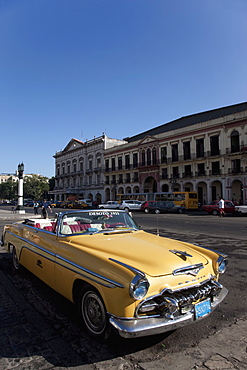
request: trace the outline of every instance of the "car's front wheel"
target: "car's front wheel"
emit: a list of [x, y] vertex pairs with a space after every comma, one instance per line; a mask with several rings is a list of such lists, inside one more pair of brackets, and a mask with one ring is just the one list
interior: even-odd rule
[[96, 289], [89, 285], [87, 285], [82, 289], [80, 293], [78, 302], [79, 314], [82, 319], [86, 329], [90, 335], [100, 340], [105, 339], [109, 336], [109, 324], [106, 311], [105, 306], [102, 299]]
[[159, 209], [155, 209], [154, 213], [156, 214], [160, 214], [160, 210]]
[[217, 215], [218, 213], [218, 211], [216, 209], [212, 211], [212, 213], [213, 215]]
[[149, 213], [149, 209], [147, 208], [145, 208], [144, 211], [145, 213]]

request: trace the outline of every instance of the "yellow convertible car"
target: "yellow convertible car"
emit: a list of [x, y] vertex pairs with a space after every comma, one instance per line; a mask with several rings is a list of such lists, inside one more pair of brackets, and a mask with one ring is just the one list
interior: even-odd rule
[[60, 212], [54, 219], [27, 219], [23, 222], [5, 225], [2, 238], [2, 243], [8, 252], [12, 253], [13, 266], [18, 270], [22, 265], [59, 293], [77, 305], [79, 314], [87, 330], [92, 336], [102, 339], [106, 338], [113, 329], [126, 338], [145, 336], [166, 332], [192, 323], [209, 315], [226, 296], [227, 290], [218, 281], [219, 275], [225, 271], [227, 260], [226, 255], [195, 245], [150, 234], [140, 229], [129, 213], [119, 210], [96, 210]]

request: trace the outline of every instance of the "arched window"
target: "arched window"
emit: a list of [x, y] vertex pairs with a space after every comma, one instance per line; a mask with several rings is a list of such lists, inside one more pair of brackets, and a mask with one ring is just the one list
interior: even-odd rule
[[145, 150], [142, 150], [142, 166], [145, 166]]
[[231, 153], [232, 153], [240, 151], [239, 139], [239, 135], [238, 131], [234, 130], [231, 134]]
[[151, 150], [149, 147], [147, 150], [147, 165], [151, 165]]
[[69, 175], [70, 171], [70, 166], [71, 164], [69, 160], [67, 163], [67, 172]]
[[153, 148], [152, 151], [152, 162], [154, 166], [157, 162], [157, 155], [156, 148]]
[[77, 160], [73, 160], [73, 172], [77, 172]]

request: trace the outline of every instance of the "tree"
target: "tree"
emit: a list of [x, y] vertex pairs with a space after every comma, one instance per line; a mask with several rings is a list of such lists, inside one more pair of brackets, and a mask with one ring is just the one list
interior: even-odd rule
[[51, 177], [49, 180], [49, 184], [50, 190], [53, 190], [55, 186], [55, 177]]
[[34, 200], [39, 200], [45, 198], [49, 190], [49, 185], [48, 178], [39, 176], [37, 175], [33, 175], [24, 178], [24, 197], [26, 198], [30, 198]]
[[7, 180], [7, 181], [0, 184], [0, 198], [3, 199], [16, 199], [17, 193], [17, 182], [13, 182], [11, 178]]

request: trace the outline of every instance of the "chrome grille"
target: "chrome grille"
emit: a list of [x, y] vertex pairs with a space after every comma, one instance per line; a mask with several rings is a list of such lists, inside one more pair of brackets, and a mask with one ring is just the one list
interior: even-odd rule
[[161, 294], [156, 296], [151, 297], [145, 300], [138, 306], [137, 311], [137, 316], [143, 316], [144, 314], [149, 316], [156, 315], [163, 315], [166, 311], [167, 303], [167, 299], [173, 299], [179, 307], [181, 313], [184, 311], [181, 309], [187, 305], [191, 305], [199, 301], [209, 298], [213, 301], [213, 297], [217, 295], [222, 288], [221, 284], [213, 280], [211, 280], [199, 286], [193, 287], [186, 289], [176, 291], [166, 290]]

